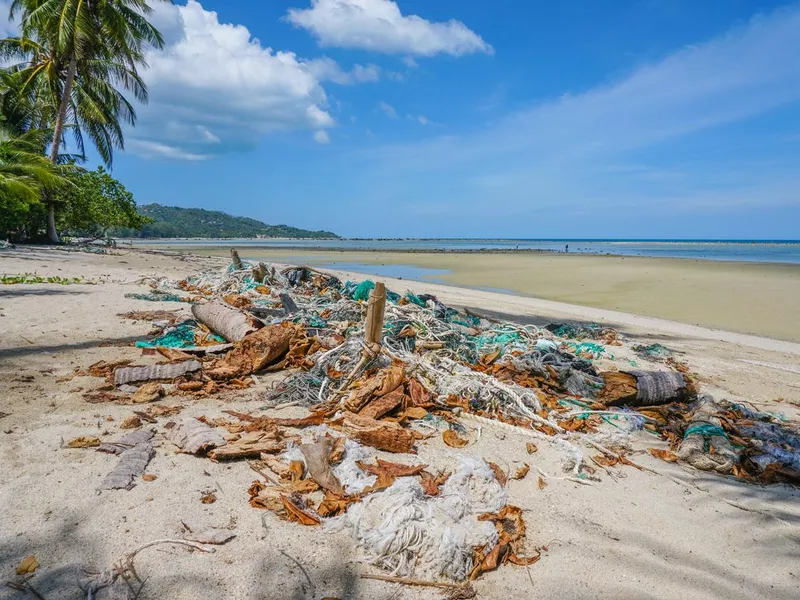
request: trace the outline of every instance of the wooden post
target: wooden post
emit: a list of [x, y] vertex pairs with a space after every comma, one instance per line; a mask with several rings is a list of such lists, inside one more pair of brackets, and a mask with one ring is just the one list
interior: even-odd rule
[[365, 343], [369, 346], [375, 344], [380, 345], [382, 337], [382, 332], [384, 320], [386, 300], [386, 291], [384, 282], [377, 282], [370, 295], [368, 302], [367, 313], [365, 325]]
[[258, 283], [263, 283], [267, 275], [267, 268], [264, 262], [259, 262], [257, 266], [253, 268], [253, 279]]
[[244, 267], [241, 260], [236, 249], [231, 247], [230, 251], [232, 262], [236, 270], [240, 270]]

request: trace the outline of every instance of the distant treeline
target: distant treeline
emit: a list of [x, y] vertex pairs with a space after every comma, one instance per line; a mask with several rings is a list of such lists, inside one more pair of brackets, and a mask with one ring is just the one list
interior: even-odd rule
[[269, 225], [254, 219], [229, 215], [224, 212], [193, 208], [185, 208], [165, 206], [158, 204], [148, 204], [137, 207], [139, 214], [153, 221], [142, 226], [140, 230], [122, 228], [115, 231], [115, 235], [122, 237], [155, 238], [232, 238], [271, 237], [290, 238], [336, 239], [340, 237], [330, 231], [311, 231], [285, 225]]

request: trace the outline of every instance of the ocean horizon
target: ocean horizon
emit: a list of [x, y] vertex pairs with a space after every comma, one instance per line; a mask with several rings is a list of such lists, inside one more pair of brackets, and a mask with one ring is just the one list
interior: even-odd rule
[[663, 258], [675, 258], [724, 261], [800, 264], [800, 240], [670, 239], [589, 239], [543, 238], [539, 239], [505, 238], [361, 238], [321, 239], [235, 238], [221, 238], [165, 239], [130, 239], [135, 245], [162, 246], [209, 247], [236, 245], [240, 246], [305, 251], [329, 251], [460, 252], [496, 252], [521, 251]]

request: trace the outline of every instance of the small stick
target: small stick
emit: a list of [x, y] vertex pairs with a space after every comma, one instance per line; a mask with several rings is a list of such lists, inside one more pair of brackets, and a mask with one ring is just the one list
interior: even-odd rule
[[375, 574], [362, 574], [359, 576], [363, 579], [369, 579], [415, 586], [435, 587], [445, 589], [452, 589], [457, 590], [466, 589], [467, 586], [463, 584], [455, 584], [443, 582], [438, 582], [392, 576]]
[[316, 588], [309, 575], [301, 563], [296, 559], [281, 549], [279, 552], [294, 562], [300, 569], [306, 578], [311, 587], [313, 592], [315, 592]]

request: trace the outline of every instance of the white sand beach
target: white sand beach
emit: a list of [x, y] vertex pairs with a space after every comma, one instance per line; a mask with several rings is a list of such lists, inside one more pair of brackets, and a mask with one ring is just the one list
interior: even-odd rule
[[[144, 289], [133, 282], [144, 276], [184, 277], [204, 269], [225, 267], [225, 259], [121, 251], [111, 256], [35, 248], [0, 252], [0, 274], [32, 273], [97, 280], [97, 284], [0, 285], [0, 507], [0, 572], [8, 580], [23, 557], [34, 554], [40, 566], [31, 582], [45, 598], [85, 598], [76, 584], [84, 567], [108, 568], [121, 555], [151, 540], [180, 537], [182, 519], [229, 528], [237, 537], [209, 554], [168, 546], [148, 549], [136, 559], [137, 572], [148, 581], [141, 598], [440, 598], [440, 591], [359, 578], [372, 568], [358, 562], [360, 552], [348, 535], [276, 520], [274, 514], [248, 506], [247, 488], [257, 476], [243, 463], [217, 463], [174, 452], [172, 445], [158, 440], [155, 457], [146, 471], [158, 477], [128, 490], [97, 493], [96, 488], [116, 458], [90, 450], [64, 448], [64, 441], [86, 434], [110, 440], [120, 436], [119, 424], [134, 408], [125, 404], [87, 404], [80, 392], [99, 386], [99, 380], [83, 376], [63, 383], [59, 378], [101, 360], [140, 359], [141, 352], [128, 344], [147, 335], [151, 324], [119, 318], [118, 313], [155, 308], [189, 310], [187, 304], [143, 302], [123, 295]], [[509, 483], [509, 502], [522, 508], [528, 528], [526, 550], [542, 549], [542, 559], [529, 567], [505, 566], [474, 582], [479, 598], [660, 598], [793, 599], [800, 596], [800, 491], [786, 485], [759, 486], [657, 460], [644, 450], [665, 445], [647, 431], [633, 434], [634, 459], [655, 472], [617, 466], [590, 486], [560, 479], [560, 448], [538, 440], [539, 452], [527, 455], [523, 431], [486, 425], [477, 440], [458, 451], [433, 438], [420, 445], [416, 460], [435, 466], [450, 465], [459, 452], [482, 456], [509, 471], [525, 461], [552, 476], [541, 490], [534, 475]], [[445, 304], [472, 308], [499, 318], [539, 325], [562, 320], [597, 322], [617, 328], [627, 342], [597, 362], [606, 367], [630, 364], [630, 343], [662, 343], [680, 355], [696, 375], [703, 390], [718, 397], [784, 413], [789, 420], [800, 418], [800, 344], [602, 309], [456, 287], [381, 278], [391, 290], [433, 293]], [[257, 386], [201, 399], [166, 397], [159, 404], [183, 406], [181, 416], [219, 416], [226, 409], [250, 412], [262, 407], [264, 390], [286, 374], [259, 376]], [[295, 407], [279, 411], [282, 416], [301, 416], [305, 410]], [[204, 505], [199, 498], [212, 490], [218, 501]], [[25, 597], [3, 587], [1, 597]]]

